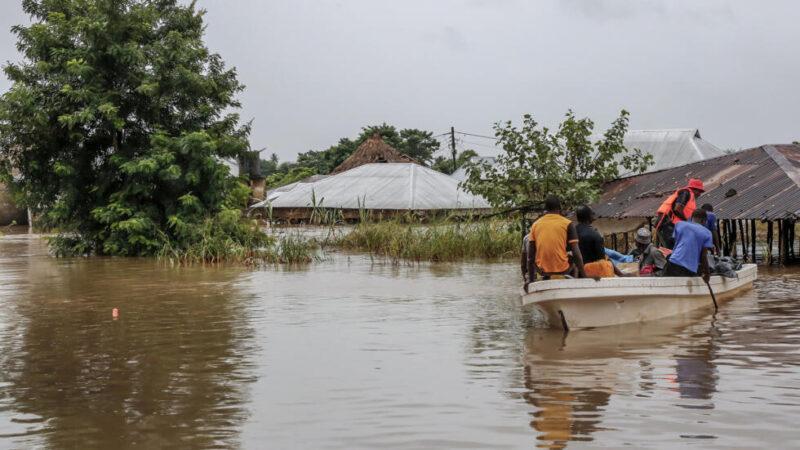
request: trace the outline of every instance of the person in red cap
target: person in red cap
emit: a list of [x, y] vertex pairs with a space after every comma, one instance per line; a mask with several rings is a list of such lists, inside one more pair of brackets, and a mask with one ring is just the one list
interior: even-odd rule
[[704, 187], [703, 182], [699, 179], [693, 178], [688, 181], [687, 186], [678, 189], [660, 205], [657, 211], [657, 218], [656, 233], [661, 245], [670, 249], [674, 248], [674, 227], [678, 222], [688, 220], [697, 208], [696, 200], [704, 191]]

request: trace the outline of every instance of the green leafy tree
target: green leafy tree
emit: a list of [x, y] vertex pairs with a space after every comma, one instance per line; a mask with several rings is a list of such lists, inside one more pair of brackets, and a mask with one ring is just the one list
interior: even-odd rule
[[455, 167], [454, 168], [452, 157], [440, 156], [442, 155], [436, 157], [431, 167], [433, 169], [446, 174], [452, 174], [456, 170], [470, 164], [472, 158], [479, 156], [473, 149], [467, 149], [457, 154]]
[[571, 109], [555, 132], [538, 124], [531, 115], [523, 116], [521, 129], [509, 122], [495, 124], [495, 134], [503, 151], [497, 158], [496, 165], [476, 164], [469, 166], [467, 180], [463, 183], [465, 188], [474, 193], [484, 196], [495, 208], [506, 209], [537, 210], [548, 195], [554, 194], [560, 197], [565, 208], [593, 201], [597, 198], [604, 183], [619, 177], [621, 167], [627, 172], [642, 173], [652, 162], [652, 156], [637, 149], [628, 149], [623, 144], [623, 139], [628, 127], [628, 112], [623, 111], [599, 140], [592, 142], [594, 123], [589, 118], [577, 119]]
[[238, 126], [239, 116], [229, 111], [240, 106], [235, 97], [242, 88], [233, 69], [227, 69], [219, 55], [210, 52], [203, 43], [203, 11], [174, 0], [22, 0], [23, 10], [33, 18], [32, 25], [13, 27], [24, 61], [3, 68], [14, 85], [0, 99], [0, 144], [7, 182], [12, 167], [20, 172], [13, 183], [25, 202], [40, 218], [40, 224], [62, 232], [52, 243], [59, 254], [155, 255], [167, 247], [178, 252], [208, 237], [200, 232], [217, 234], [232, 242], [253, 242], [252, 228], [241, 221], [240, 209], [244, 206], [249, 190], [232, 176], [220, 160], [236, 158], [248, 149], [249, 125]]
[[273, 152], [268, 159], [260, 161], [261, 167], [261, 171], [263, 176], [268, 177], [280, 171], [281, 169], [278, 156]]
[[274, 173], [266, 178], [266, 185], [267, 189], [272, 189], [302, 180], [316, 174], [313, 170], [306, 167], [294, 166], [284, 172], [282, 171]]
[[327, 174], [329, 173], [351, 155], [360, 144], [347, 138], [341, 138], [338, 143], [323, 151], [316, 151], [312, 150], [298, 155], [297, 162], [298, 166], [310, 169], [317, 174]]
[[400, 152], [413, 158], [424, 165], [431, 165], [434, 159], [433, 155], [440, 147], [439, 141], [434, 138], [432, 132], [415, 129], [405, 129], [400, 131], [400, 136], [401, 142], [397, 148]]
[[385, 142], [396, 149], [401, 153], [408, 155], [424, 165], [430, 165], [434, 160], [433, 154], [439, 149], [440, 145], [431, 132], [415, 129], [404, 129], [399, 131], [393, 126], [385, 124], [364, 127], [358, 137], [354, 140], [343, 138], [336, 144], [323, 151], [309, 151], [298, 155], [297, 165], [311, 169], [318, 174], [327, 174], [331, 172], [354, 152], [363, 142], [376, 133], [380, 135]]

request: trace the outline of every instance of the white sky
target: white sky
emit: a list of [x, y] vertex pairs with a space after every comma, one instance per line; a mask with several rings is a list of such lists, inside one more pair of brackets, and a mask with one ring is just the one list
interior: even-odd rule
[[[355, 136], [362, 126], [386, 122], [402, 128], [413, 127], [444, 133], [452, 124], [457, 130], [491, 135], [493, 122], [517, 118], [529, 111], [542, 123], [554, 126], [568, 108], [594, 119], [603, 130], [622, 107], [631, 111], [631, 128], [699, 128], [704, 138], [724, 149], [800, 140], [800, 2], [791, 0], [536, 0], [271, 0], [198, 0], [198, 4], [207, 10], [207, 44], [237, 70], [247, 89], [242, 95], [242, 119], [254, 119], [252, 146], [276, 153], [283, 159], [294, 159], [297, 152], [328, 147], [344, 136]], [[1, 0], [0, 30], [26, 21], [18, 0]], [[0, 61], [18, 60], [14, 39], [9, 32], [0, 41]], [[0, 76], [0, 90], [8, 89], [9, 82]], [[481, 153], [492, 153], [486, 147], [474, 147]], [[464, 138], [485, 145], [484, 139]]]

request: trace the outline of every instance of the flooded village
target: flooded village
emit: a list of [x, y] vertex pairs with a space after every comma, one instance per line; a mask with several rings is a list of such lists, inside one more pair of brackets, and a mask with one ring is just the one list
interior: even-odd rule
[[[641, 65], [624, 85], [555, 71], [551, 93], [499, 68], [482, 68], [468, 84], [478, 94], [465, 103], [462, 81], [436, 81], [453, 67], [418, 75], [406, 64], [433, 48], [439, 59], [469, 53], [491, 59], [494, 50], [519, 65], [515, 50], [482, 47], [510, 30], [528, 37], [523, 12], [540, 25], [580, 23], [607, 40], [609, 17], [639, 31], [655, 28], [675, 38], [682, 29], [711, 61], [722, 38], [685, 26], [686, 14], [721, 14], [705, 32], [720, 31], [754, 14], [780, 21], [798, 8], [789, 2], [763, 10], [740, 2], [697, 4], [656, 2], [644, 9], [624, 2], [509, 4], [458, 1], [460, 26], [486, 25], [493, 33], [463, 37], [455, 28], [411, 20], [442, 12], [442, 6], [413, 1], [403, 6], [362, 2], [276, 4], [125, 0], [33, 0], [0, 6], [12, 19], [0, 100], [0, 448], [402, 448], [800, 448], [795, 424], [800, 415], [800, 132], [775, 114], [737, 112], [724, 123], [710, 118], [731, 108], [680, 95], [687, 85], [682, 70], [661, 68], [658, 77]], [[416, 103], [432, 83], [454, 104]], [[800, 99], [796, 90], [763, 101], [777, 110]], [[262, 50], [235, 40], [236, 33], [265, 39]], [[666, 89], [643, 102], [636, 83]], [[357, 26], [368, 40], [343, 38], [345, 24]], [[411, 107], [392, 92], [403, 82], [409, 85]], [[403, 57], [377, 54], [378, 46], [407, 49]], [[371, 55], [355, 72], [351, 52]], [[569, 39], [549, 44], [579, 54]], [[260, 16], [276, 29], [267, 32], [253, 22]], [[532, 75], [556, 69], [525, 65]], [[583, 64], [549, 55], [567, 68]], [[756, 87], [753, 74], [745, 71], [741, 82]], [[720, 84], [719, 98], [739, 92]], [[539, 51], [522, 39], [513, 48]], [[776, 70], [776, 86], [790, 76]], [[323, 104], [321, 117], [305, 118]], [[598, 41], [595, 51], [611, 55]]]

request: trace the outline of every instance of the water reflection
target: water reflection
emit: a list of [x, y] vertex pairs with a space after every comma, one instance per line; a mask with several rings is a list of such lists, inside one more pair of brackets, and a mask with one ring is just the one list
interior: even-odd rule
[[[146, 448], [236, 446], [238, 427], [248, 415], [244, 407], [249, 382], [253, 380], [248, 355], [254, 350], [246, 308], [247, 303], [233, 285], [242, 274], [235, 270], [187, 269], [167, 272], [153, 262], [109, 260], [57, 260], [41, 256], [3, 262], [4, 277], [15, 276], [16, 292], [0, 291], [0, 299], [8, 315], [0, 344], [0, 377], [4, 382], [0, 406], [11, 422], [0, 425], [0, 434], [21, 446], [40, 446], [86, 448], [142, 447]], [[111, 320], [111, 307], [121, 308], [121, 319]]]
[[[527, 390], [522, 396], [533, 408], [531, 426], [537, 433], [538, 447], [558, 449], [565, 448], [570, 441], [591, 441], [597, 432], [613, 429], [603, 425], [604, 411], [614, 395], [650, 397], [661, 382], [683, 398], [709, 400], [716, 389], [717, 375], [714, 363], [714, 324], [703, 325], [693, 318], [653, 322], [645, 325], [629, 325], [571, 332], [534, 328], [528, 330], [525, 340], [524, 362], [524, 384]], [[654, 373], [653, 360], [662, 358], [674, 361], [666, 373]], [[686, 407], [713, 408], [713, 404], [708, 402], [702, 405], [692, 404]]]
[[[800, 303], [797, 296], [800, 271], [763, 271], [756, 289], [725, 305], [713, 319], [707, 310], [697, 316], [633, 326], [562, 333], [536, 328], [541, 324], [519, 306], [517, 263], [394, 264], [339, 252], [321, 264], [246, 272], [223, 268], [165, 269], [151, 262], [125, 259], [58, 260], [47, 257], [37, 238], [0, 238], [0, 448], [229, 447], [268, 448], [529, 448], [535, 443], [541, 447], [668, 448], [691, 443], [703, 448], [800, 448], [796, 424], [800, 403]], [[111, 307], [121, 308], [121, 320], [111, 320]]]

